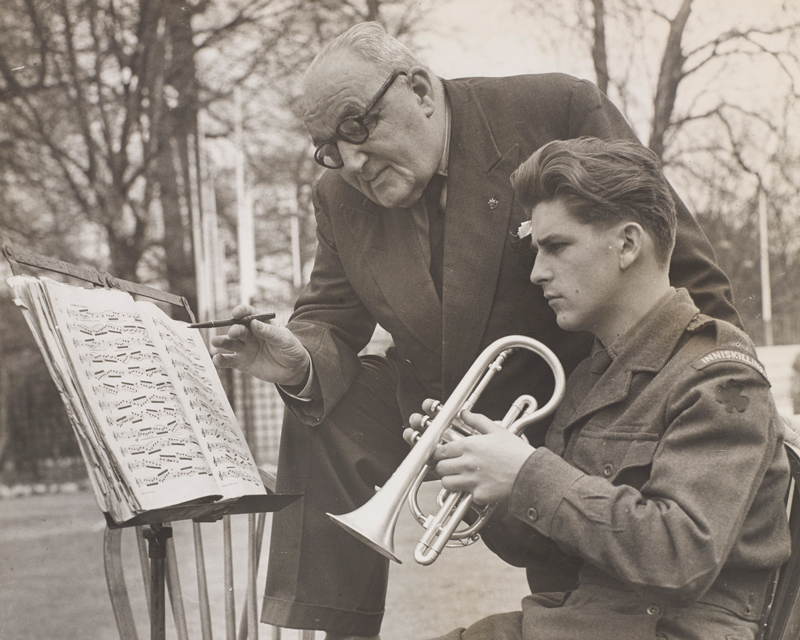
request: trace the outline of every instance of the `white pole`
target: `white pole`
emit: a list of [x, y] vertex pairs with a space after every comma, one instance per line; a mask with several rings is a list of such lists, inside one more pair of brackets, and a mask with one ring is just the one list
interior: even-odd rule
[[254, 227], [252, 205], [245, 185], [243, 122], [241, 94], [238, 86], [235, 91], [236, 110], [235, 115], [237, 210], [237, 241], [239, 261], [240, 289], [240, 302], [244, 304], [251, 304], [255, 295], [255, 262]]
[[194, 259], [195, 264], [197, 299], [197, 306], [196, 311], [198, 320], [202, 321], [213, 317], [212, 300], [209, 278], [208, 257], [206, 250], [204, 219], [202, 208], [202, 204], [199, 169], [197, 165], [199, 157], [199, 143], [198, 136], [194, 135], [189, 143], [188, 158], [188, 169], [189, 183], [187, 191], [188, 197], [187, 206], [191, 215]]
[[[253, 304], [256, 290], [255, 281], [255, 261], [254, 228], [252, 200], [246, 186], [242, 99], [240, 88], [236, 86], [234, 95], [235, 101], [235, 172], [237, 195], [237, 238], [239, 273], [239, 303], [248, 305]], [[233, 369], [233, 381], [237, 391], [236, 406], [236, 414], [241, 416], [245, 436], [251, 445], [255, 445], [254, 439], [258, 437], [254, 422], [252, 404], [254, 391], [252, 378]]]
[[764, 342], [766, 346], [772, 346], [774, 342], [772, 319], [772, 309], [769, 258], [769, 248], [766, 193], [762, 185], [759, 185], [758, 217], [759, 221], [760, 253], [760, 273], [762, 300], [762, 313], [764, 333]]
[[200, 177], [201, 197], [204, 225], [204, 234], [207, 250], [206, 259], [208, 263], [207, 273], [209, 280], [210, 305], [213, 317], [220, 317], [220, 314], [228, 310], [227, 286], [225, 274], [225, 267], [224, 250], [219, 235], [219, 223], [216, 206], [216, 197], [212, 169], [207, 151], [205, 135], [205, 111], [200, 109], [198, 113], [199, 167], [198, 172]]
[[290, 219], [292, 259], [293, 273], [293, 285], [295, 289], [299, 289], [302, 285], [302, 268], [300, 248], [300, 243], [299, 220], [296, 201], [292, 207]]

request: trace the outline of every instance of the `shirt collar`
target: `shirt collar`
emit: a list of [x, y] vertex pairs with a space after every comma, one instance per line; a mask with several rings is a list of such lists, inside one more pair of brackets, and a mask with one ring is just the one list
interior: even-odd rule
[[436, 171], [437, 174], [442, 175], [446, 177], [448, 174], [448, 166], [451, 130], [451, 107], [446, 92], [444, 93], [445, 112], [445, 136], [443, 153]]

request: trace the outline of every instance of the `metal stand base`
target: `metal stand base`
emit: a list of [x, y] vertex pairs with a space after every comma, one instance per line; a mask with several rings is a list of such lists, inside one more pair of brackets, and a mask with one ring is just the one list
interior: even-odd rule
[[165, 590], [165, 563], [167, 552], [167, 541], [174, 534], [170, 525], [152, 524], [143, 530], [143, 536], [148, 542], [148, 557], [150, 558], [151, 580], [150, 599], [151, 603], [150, 612], [150, 620], [151, 640], [165, 640], [165, 609], [166, 605]]

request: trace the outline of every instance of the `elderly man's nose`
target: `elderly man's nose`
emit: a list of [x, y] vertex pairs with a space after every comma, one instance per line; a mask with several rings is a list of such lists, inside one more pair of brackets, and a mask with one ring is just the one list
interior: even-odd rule
[[360, 172], [368, 157], [362, 146], [343, 141], [339, 141], [337, 144], [340, 155], [345, 168], [353, 172]]

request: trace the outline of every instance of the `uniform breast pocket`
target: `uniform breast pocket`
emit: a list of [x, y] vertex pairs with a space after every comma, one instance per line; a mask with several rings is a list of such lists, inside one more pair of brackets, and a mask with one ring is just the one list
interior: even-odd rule
[[587, 474], [604, 477], [616, 484], [627, 484], [638, 487], [646, 480], [659, 440], [658, 434], [635, 432], [593, 432], [583, 431], [578, 436], [574, 446], [572, 463]]

